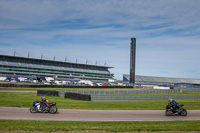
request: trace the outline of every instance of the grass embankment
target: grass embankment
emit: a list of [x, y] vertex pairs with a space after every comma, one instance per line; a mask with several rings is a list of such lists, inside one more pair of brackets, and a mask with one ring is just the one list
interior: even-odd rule
[[[81, 101], [77, 100], [65, 99], [63, 95], [59, 96], [61, 97], [56, 97], [46, 96], [46, 100], [47, 99], [51, 102], [55, 102], [58, 104], [56, 105], [60, 110], [60, 108], [67, 109], [109, 109], [118, 110], [116, 109], [123, 110], [127, 110], [125, 109], [132, 110], [136, 110], [140, 109], [144, 110], [153, 109], [165, 109], [166, 105], [169, 102], [166, 100], [159, 100], [139, 101]], [[33, 101], [40, 100], [42, 96], [37, 96], [37, 94], [35, 93], [15, 92], [0, 92], [0, 97], [1, 103], [0, 101], [0, 106], [9, 107], [31, 107], [33, 102]], [[200, 99], [188, 99], [186, 100], [176, 100], [177, 102], [181, 104], [185, 104], [184, 108], [189, 109], [200, 109]]]
[[0, 120], [0, 130], [25, 130], [32, 131], [36, 130], [43, 131], [54, 131], [58, 130], [65, 131], [72, 131], [77, 130], [75, 131], [86, 130], [100, 130], [116, 132], [121, 132], [140, 131], [199, 131], [200, 129], [200, 121], [151, 121], [131, 122], [78, 122], [72, 121], [68, 122], [58, 121], [20, 121], [12, 120], [14, 121], [4, 120]]

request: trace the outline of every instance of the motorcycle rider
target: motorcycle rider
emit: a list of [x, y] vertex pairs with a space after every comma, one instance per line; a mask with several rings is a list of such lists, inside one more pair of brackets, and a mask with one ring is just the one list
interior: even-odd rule
[[43, 111], [46, 105], [46, 101], [47, 101], [45, 97], [43, 97], [45, 96], [41, 97], [40, 108], [41, 111]]
[[173, 113], [176, 113], [176, 110], [180, 109], [179, 108], [179, 104], [175, 101], [173, 99], [169, 98], [169, 102], [171, 102], [169, 104], [171, 108], [172, 106], [173, 110], [172, 109]]
[[50, 103], [47, 99], [46, 101], [46, 105], [50, 104]]

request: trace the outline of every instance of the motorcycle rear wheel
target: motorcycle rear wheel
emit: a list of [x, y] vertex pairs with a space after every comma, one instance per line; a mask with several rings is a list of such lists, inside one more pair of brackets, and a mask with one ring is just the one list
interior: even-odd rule
[[33, 106], [30, 108], [30, 112], [33, 113], [37, 113], [38, 111], [37, 107]]
[[49, 113], [53, 114], [57, 113], [57, 108], [55, 106], [51, 106], [49, 110]]

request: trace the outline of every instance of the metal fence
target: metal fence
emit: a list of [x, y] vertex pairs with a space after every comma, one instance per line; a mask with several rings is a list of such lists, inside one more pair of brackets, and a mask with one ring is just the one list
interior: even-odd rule
[[169, 98], [176, 99], [200, 99], [200, 95], [91, 95], [91, 100], [94, 101], [127, 101], [142, 100], [168, 100]]
[[189, 92], [196, 92], [200, 91], [200, 89], [172, 89], [170, 90], [59, 90], [59, 93], [60, 95], [64, 95], [66, 91], [67, 92], [76, 93], [82, 94], [97, 95], [116, 95], [131, 94], [146, 94], [161, 93], [174, 93]]
[[[67, 92], [74, 93], [91, 95], [91, 100], [94, 101], [123, 101], [142, 100], [168, 100], [169, 98], [176, 99], [200, 99], [200, 95], [140, 95], [138, 94], [146, 94], [167, 93], [172, 93], [191, 92], [196, 92], [200, 91], [200, 89], [174, 89], [172, 90], [60, 90], [59, 93], [60, 95], [64, 95], [66, 91]], [[129, 94], [133, 94], [133, 95], [128, 95]], [[137, 94], [139, 95], [135, 95], [134, 95], [135, 94]]]

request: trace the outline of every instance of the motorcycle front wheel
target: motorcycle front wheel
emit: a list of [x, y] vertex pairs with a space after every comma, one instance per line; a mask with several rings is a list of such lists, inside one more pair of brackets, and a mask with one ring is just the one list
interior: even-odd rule
[[30, 112], [33, 113], [37, 113], [38, 111], [37, 107], [33, 106], [30, 108]]
[[169, 116], [173, 114], [172, 113], [169, 109], [166, 109], [165, 112], [165, 116]]
[[49, 110], [49, 113], [53, 114], [57, 113], [57, 108], [55, 106], [51, 106]]
[[187, 111], [184, 109], [182, 109], [181, 114], [183, 116], [187, 116]]
[[165, 110], [165, 116], [166, 116], [170, 115], [168, 114], [168, 110]]

